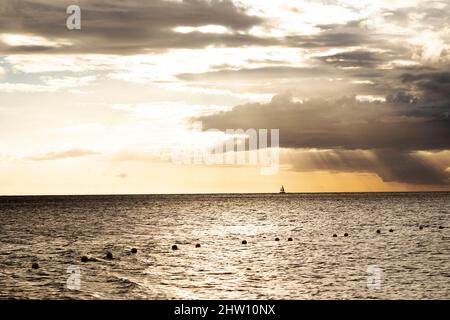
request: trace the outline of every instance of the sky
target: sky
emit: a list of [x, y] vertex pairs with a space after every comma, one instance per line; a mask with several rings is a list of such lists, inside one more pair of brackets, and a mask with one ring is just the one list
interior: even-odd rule
[[[282, 184], [291, 192], [450, 191], [450, 1], [416, 0], [288, 0], [268, 1], [246, 0], [78, 0], [1, 0], [0, 6], [0, 195], [40, 194], [65, 194], [277, 192]], [[81, 10], [81, 29], [69, 30], [66, 25], [68, 6], [76, 4]], [[238, 145], [249, 146], [254, 131], [258, 135], [266, 129], [269, 144], [239, 150]], [[230, 154], [234, 162], [206, 161], [206, 157], [192, 158], [200, 150], [213, 150], [217, 160]], [[276, 158], [276, 170], [267, 175], [260, 155], [265, 152]], [[253, 152], [258, 154], [256, 162], [237, 162], [238, 154], [250, 159]], [[278, 147], [273, 139], [272, 128], [279, 131]], [[224, 147], [230, 140], [237, 145], [230, 151]], [[179, 154], [188, 155], [180, 161]]]

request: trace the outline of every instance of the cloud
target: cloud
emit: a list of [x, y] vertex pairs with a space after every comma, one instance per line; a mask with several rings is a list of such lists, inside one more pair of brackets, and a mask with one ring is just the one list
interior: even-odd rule
[[44, 84], [24, 83], [10, 83], [8, 82], [0, 83], [0, 92], [12, 93], [13, 92], [26, 92], [30, 93], [51, 92], [55, 92], [59, 90], [75, 88], [79, 88], [85, 86], [98, 79], [94, 76], [85, 76], [83, 77], [63, 77], [59, 78], [53, 77], [42, 77], [41, 79]]
[[246, 80], [273, 79], [304, 78], [318, 76], [326, 76], [326, 69], [311, 67], [301, 67], [279, 66], [267, 66], [269, 67], [253, 68], [244, 68], [235, 70], [225, 69], [201, 73], [187, 73], [178, 75], [178, 79], [189, 81], [216, 81], [220, 80], [231, 81], [246, 79]]
[[[309, 171], [350, 172], [376, 173], [384, 182], [400, 182], [414, 184], [436, 185], [441, 186], [450, 184], [450, 172], [445, 172], [450, 163], [447, 158], [446, 164], [433, 162], [429, 155], [426, 157], [419, 153], [409, 152], [403, 152], [390, 149], [376, 150], [338, 150], [317, 150], [313, 151], [305, 150], [292, 151], [287, 154], [286, 159], [292, 166], [291, 170], [304, 172]], [[441, 153], [432, 153], [431, 158], [440, 156]]]
[[[293, 170], [319, 170], [369, 172], [376, 173], [383, 181], [390, 182], [394, 181], [414, 184], [449, 185], [448, 165], [432, 161], [422, 155], [421, 151], [438, 152], [450, 150], [450, 107], [449, 72], [425, 72], [405, 73], [391, 80], [395, 89], [384, 89], [389, 93], [384, 101], [362, 101], [353, 96], [331, 99], [318, 98], [306, 99], [299, 99], [291, 94], [276, 95], [270, 103], [258, 103], [239, 105], [230, 110], [195, 118], [196, 121], [202, 121], [204, 130], [211, 129], [225, 130], [241, 128], [245, 130], [251, 128], [280, 129], [280, 147], [294, 150], [314, 149], [319, 151], [302, 153], [301, 157], [288, 160], [293, 166]], [[395, 91], [401, 85], [403, 90]], [[371, 57], [363, 54], [364, 58]], [[358, 60], [362, 56], [357, 54]]]
[[[263, 19], [246, 13], [244, 8], [239, 7], [229, 0], [193, 0], [171, 1], [156, 0], [148, 1], [92, 0], [82, 0], [77, 2], [81, 9], [82, 22], [80, 31], [70, 31], [65, 27], [67, 1], [56, 2], [52, 0], [26, 0], [18, 2], [13, 0], [5, 0], [0, 3], [0, 31], [9, 34], [29, 35], [28, 37], [40, 41], [23, 41], [14, 45], [5, 41], [0, 50], [6, 53], [68, 52], [135, 53], [145, 49], [188, 48], [204, 47], [211, 44], [226, 45], [244, 45], [250, 43], [264, 43], [268, 41], [242, 32], [262, 23]], [[221, 26], [230, 30], [230, 34], [224, 33], [207, 33], [198, 31], [183, 33], [176, 32], [176, 27], [189, 27], [198, 28], [210, 25]]]
[[450, 129], [449, 106], [439, 106], [427, 107], [419, 105], [403, 104], [393, 106], [387, 103], [377, 102], [361, 102], [352, 97], [348, 97], [335, 100], [313, 99], [303, 102], [295, 102], [287, 95], [275, 96], [269, 104], [249, 104], [237, 106], [232, 111], [196, 118], [203, 122], [204, 128], [215, 128], [221, 130], [229, 128], [280, 128], [280, 143], [282, 147], [291, 148], [316, 148], [327, 149], [331, 148], [352, 149], [377, 149], [394, 148], [400, 150], [442, 150], [450, 148]]
[[326, 63], [339, 67], [364, 67], [366, 68], [371, 67], [375, 67], [385, 60], [382, 58], [382, 54], [380, 53], [368, 51], [349, 51], [336, 54], [323, 56], [319, 57], [319, 59]]
[[373, 45], [382, 44], [380, 35], [367, 28], [367, 21], [364, 17], [356, 20], [352, 20], [342, 24], [329, 24], [325, 25], [321, 24], [317, 24], [316, 27], [320, 29], [320, 32], [314, 34], [296, 35], [290, 35], [285, 37], [285, 42], [287, 46], [291, 46], [311, 49], [326, 48], [359, 47], [366, 45]]
[[[54, 92], [63, 89], [67, 91], [97, 81], [80, 101], [104, 99], [133, 99], [132, 105], [149, 104], [129, 111], [133, 117], [159, 124], [170, 132], [175, 127], [168, 122], [185, 113], [177, 112], [175, 116], [160, 102], [168, 96], [173, 100], [198, 99], [217, 111], [217, 105], [229, 107], [244, 101], [257, 101], [261, 103], [241, 104], [229, 111], [219, 112], [196, 118], [203, 121], [204, 129], [277, 128], [281, 130], [281, 147], [297, 152], [313, 149], [292, 160], [292, 170], [332, 170], [376, 173], [385, 181], [442, 185], [448, 182], [446, 164], [434, 162], [434, 156], [425, 156], [424, 151], [434, 154], [450, 149], [450, 29], [448, 25], [449, 1], [415, 1], [413, 5], [406, 1], [377, 1], [369, 5], [356, 1], [307, 1], [277, 2], [217, 0], [126, 1], [122, 0], [77, 0], [82, 10], [82, 31], [68, 31], [65, 25], [67, 1], [42, 0], [0, 1], [0, 53], [8, 56], [0, 62], [12, 73], [0, 87], [1, 92]], [[96, 154], [89, 150], [71, 149], [32, 157], [31, 160], [52, 160]], [[113, 159], [119, 161], [152, 161], [157, 153], [130, 151], [115, 155]], [[280, 92], [269, 103], [262, 103], [259, 97], [272, 95]], [[148, 101], [134, 101], [142, 98], [144, 91]], [[135, 83], [122, 86], [124, 81], [140, 83], [139, 87]], [[155, 103], [161, 104], [161, 112], [156, 109]], [[158, 89], [147, 90], [149, 84]], [[98, 78], [88, 77], [95, 72]]]
[[422, 98], [427, 101], [440, 101], [446, 103], [450, 103], [450, 72], [445, 71], [443, 72], [437, 72], [419, 73], [415, 74], [407, 73], [403, 74], [402, 77], [403, 83], [412, 84], [414, 88], [422, 92]]
[[28, 160], [39, 161], [44, 161], [57, 160], [82, 157], [96, 155], [99, 153], [94, 151], [84, 149], [76, 148], [75, 148], [67, 150], [63, 151], [46, 153], [47, 154], [42, 155], [29, 157], [27, 158]]
[[[437, 61], [448, 54], [448, 32], [443, 28], [447, 22], [449, 6], [445, 3], [418, 2], [418, 6], [394, 7], [385, 3], [370, 4], [373, 10], [366, 11], [358, 4], [322, 3], [303, 2], [288, 4], [269, 4], [245, 0], [241, 1], [223, 0], [131, 1], [111, 0], [77, 0], [82, 10], [82, 26], [80, 31], [68, 31], [65, 25], [67, 1], [39, 0], [5, 0], [0, 3], [0, 39], [0, 51], [6, 54], [33, 53], [78, 53], [131, 54], [177, 48], [203, 48], [211, 45], [221, 47], [274, 46], [300, 48], [312, 50], [335, 48], [383, 48], [403, 51], [409, 55], [412, 48], [418, 56], [437, 56]], [[410, 39], [416, 48], [405, 45]], [[418, 36], [417, 30], [429, 32]], [[323, 24], [328, 20], [334, 23]]]
[[53, 88], [49, 86], [43, 85], [34, 84], [20, 83], [0, 83], [0, 92], [4, 92], [8, 93], [17, 92], [40, 93], [38, 92], [53, 92], [57, 90], [56, 88]]
[[333, 47], [339, 47], [358, 46], [367, 42], [367, 37], [361, 34], [348, 32], [323, 32], [318, 35], [296, 36], [292, 36], [286, 37], [287, 43], [291, 46], [306, 48]]

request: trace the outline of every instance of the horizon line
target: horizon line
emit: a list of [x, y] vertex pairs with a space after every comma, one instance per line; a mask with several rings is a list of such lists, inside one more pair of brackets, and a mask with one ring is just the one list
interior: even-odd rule
[[[159, 196], [182, 195], [280, 195], [280, 192], [201, 192], [199, 193], [98, 193], [76, 194], [0, 194], [0, 197], [65, 197], [88, 196]], [[384, 194], [391, 193], [389, 194], [420, 193], [450, 193], [450, 190], [419, 190], [417, 191], [319, 191], [307, 192], [309, 191], [301, 192], [287, 192], [282, 195], [284, 196], [291, 194]]]

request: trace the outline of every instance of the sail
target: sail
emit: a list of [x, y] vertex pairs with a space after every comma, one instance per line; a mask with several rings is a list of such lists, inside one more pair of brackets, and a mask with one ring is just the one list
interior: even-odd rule
[[280, 190], [281, 193], [284, 193], [285, 192], [284, 187], [283, 185]]

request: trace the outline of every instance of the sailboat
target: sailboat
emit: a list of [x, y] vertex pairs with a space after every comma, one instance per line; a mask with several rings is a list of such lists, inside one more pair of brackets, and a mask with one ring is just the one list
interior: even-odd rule
[[284, 188], [283, 184], [280, 189], [280, 194], [285, 194], [286, 193], [284, 189]]

